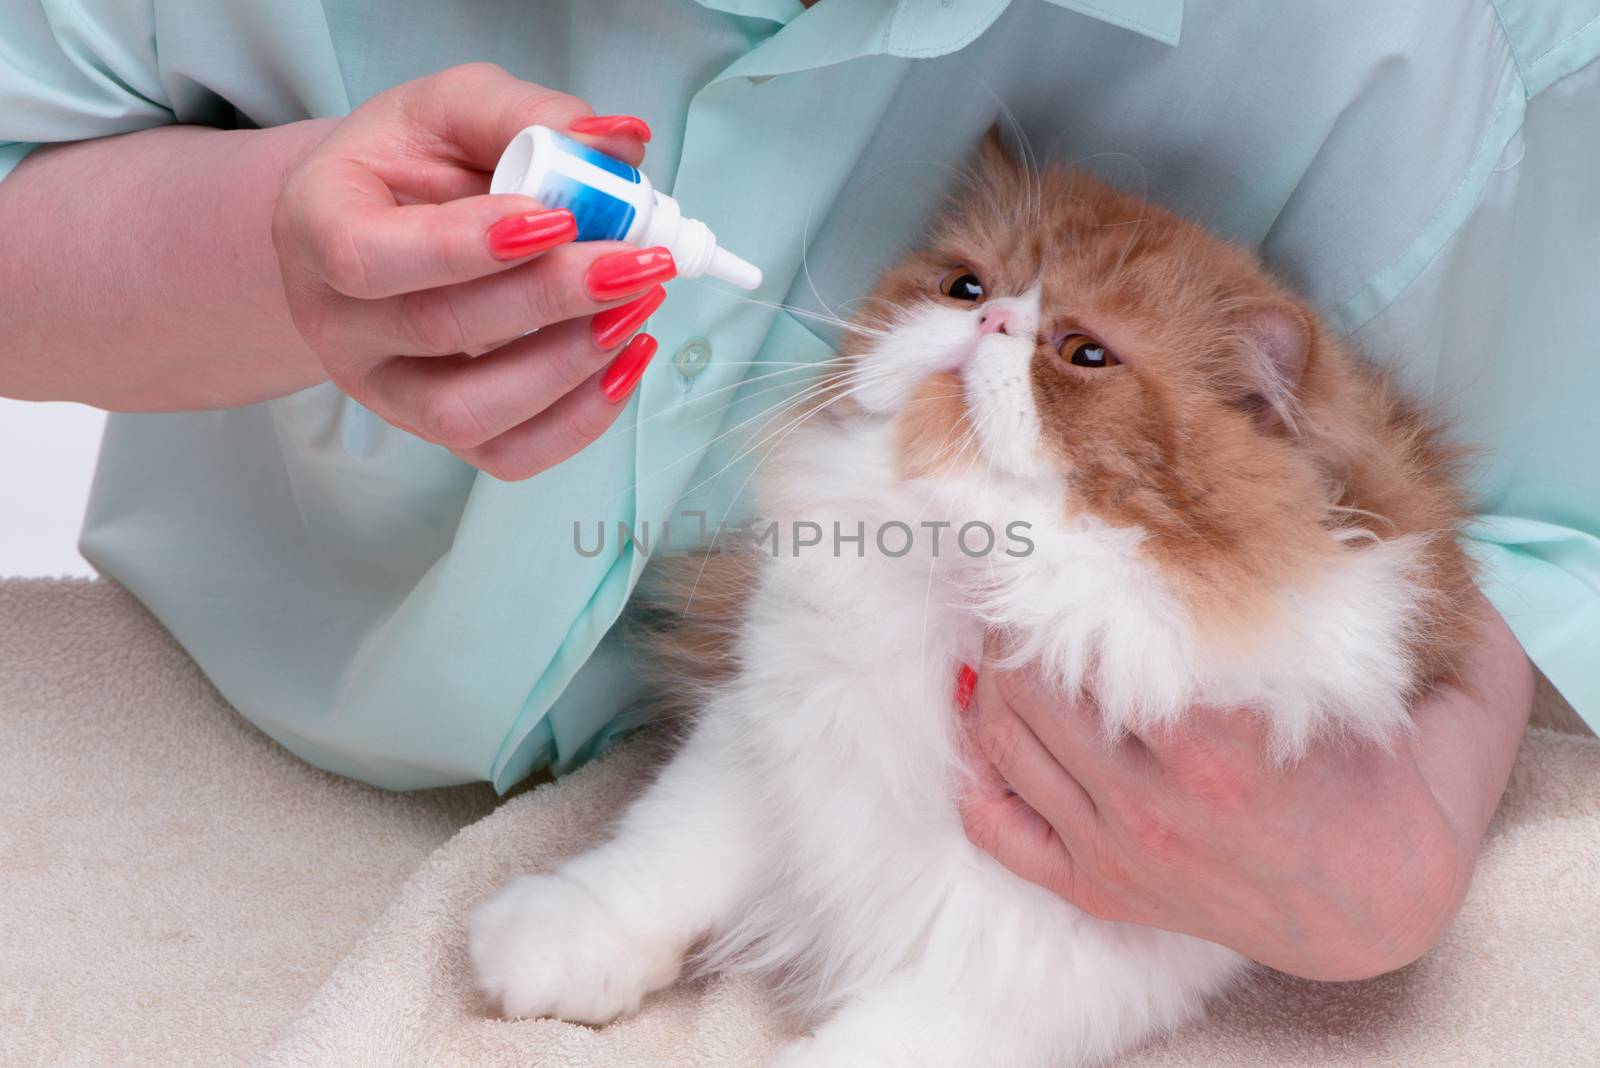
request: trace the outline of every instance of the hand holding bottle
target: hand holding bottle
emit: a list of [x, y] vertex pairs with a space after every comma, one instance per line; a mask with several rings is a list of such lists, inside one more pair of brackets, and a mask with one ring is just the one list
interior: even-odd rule
[[518, 195], [488, 195], [489, 174], [512, 137], [534, 123], [586, 137], [596, 149], [637, 165], [650, 130], [631, 116], [596, 117], [582, 101], [514, 78], [496, 66], [473, 64], [397, 86], [354, 110], [286, 176], [271, 226], [290, 313], [299, 332], [341, 389], [395, 425], [441, 445], [497, 478], [526, 478], [577, 452], [611, 425], [655, 350], [655, 339], [635, 332], [665, 298], [661, 285], [678, 270], [668, 250], [602, 241], [575, 244], [579, 229], [571, 211]]

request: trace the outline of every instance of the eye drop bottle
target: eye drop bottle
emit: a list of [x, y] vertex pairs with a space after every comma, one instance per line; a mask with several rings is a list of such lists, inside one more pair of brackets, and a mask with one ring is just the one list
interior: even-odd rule
[[717, 245], [715, 236], [703, 222], [685, 217], [674, 199], [653, 189], [647, 177], [628, 164], [542, 125], [526, 128], [513, 139], [500, 158], [491, 181], [490, 193], [515, 193], [534, 198], [547, 208], [566, 208], [575, 215], [579, 240], [618, 240], [641, 247], [664, 246], [672, 253], [680, 278], [710, 275], [745, 290], [755, 290], [763, 280], [760, 269]]

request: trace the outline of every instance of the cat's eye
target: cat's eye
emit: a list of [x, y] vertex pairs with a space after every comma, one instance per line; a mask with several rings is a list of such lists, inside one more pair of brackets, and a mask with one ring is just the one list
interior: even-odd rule
[[1086, 368], [1104, 368], [1118, 365], [1120, 362], [1110, 350], [1094, 339], [1078, 334], [1071, 334], [1062, 339], [1058, 346], [1058, 351], [1071, 365]]
[[941, 284], [941, 291], [947, 296], [959, 300], [976, 302], [982, 300], [985, 294], [981, 279], [968, 267], [964, 265], [956, 268], [946, 275]]

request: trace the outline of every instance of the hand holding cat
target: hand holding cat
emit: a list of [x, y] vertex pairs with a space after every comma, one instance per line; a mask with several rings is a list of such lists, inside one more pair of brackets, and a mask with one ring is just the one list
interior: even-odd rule
[[1481, 836], [1502, 792], [1531, 701], [1531, 669], [1515, 640], [1497, 616], [1487, 622], [1463, 686], [1441, 689], [1417, 705], [1415, 734], [1386, 750], [1370, 745], [1319, 745], [1302, 762], [1274, 766], [1259, 721], [1244, 713], [1193, 708], [1175, 730], [1109, 741], [1091, 702], [1067, 704], [1028, 672], [980, 671], [973, 700], [963, 716], [978, 773], [962, 807], [969, 838], [1011, 870], [1103, 918], [1141, 923], [1209, 939], [1282, 971], [1325, 981], [1366, 977], [1402, 966], [1424, 953], [1443, 933], [1466, 892]]
[[637, 164], [649, 127], [632, 116], [596, 117], [581, 100], [518, 80], [492, 64], [474, 64], [406, 83], [376, 96], [339, 123], [288, 175], [277, 203], [272, 231], [291, 315], [302, 336], [338, 387], [394, 424], [447, 448], [466, 461], [500, 478], [527, 478], [586, 446], [612, 423], [656, 347], [644, 333], [622, 347], [660, 303], [675, 266], [665, 249], [637, 249], [614, 242], [573, 243], [578, 230], [572, 213], [519, 196], [487, 195], [488, 175], [505, 145], [521, 129], [536, 122], [589, 137], [602, 150]]

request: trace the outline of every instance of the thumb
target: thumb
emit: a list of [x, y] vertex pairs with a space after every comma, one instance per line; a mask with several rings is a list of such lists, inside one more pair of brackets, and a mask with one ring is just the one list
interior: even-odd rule
[[[474, 63], [456, 67], [402, 86], [404, 111], [413, 122], [455, 149], [462, 163], [485, 171], [492, 170], [502, 151], [515, 135], [528, 126], [538, 124], [565, 131], [573, 122], [594, 115], [591, 107], [579, 98], [519, 79], [492, 63]], [[637, 166], [644, 152], [639, 137], [617, 133], [589, 139], [599, 148]]]
[[1076, 870], [1070, 850], [1051, 824], [1008, 786], [1001, 774], [983, 754], [973, 737], [969, 726], [964, 721], [961, 746], [967, 768], [957, 802], [964, 830], [971, 842], [1016, 875], [1072, 901]]

